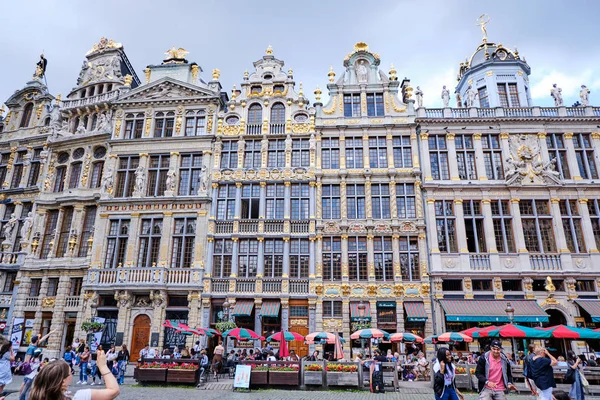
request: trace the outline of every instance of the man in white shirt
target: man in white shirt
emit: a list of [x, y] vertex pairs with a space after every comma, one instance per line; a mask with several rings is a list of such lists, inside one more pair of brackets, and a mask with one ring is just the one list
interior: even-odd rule
[[140, 351], [140, 360], [142, 360], [145, 358], [150, 358], [149, 353], [150, 349], [149, 348], [149, 344], [145, 344], [147, 345]]

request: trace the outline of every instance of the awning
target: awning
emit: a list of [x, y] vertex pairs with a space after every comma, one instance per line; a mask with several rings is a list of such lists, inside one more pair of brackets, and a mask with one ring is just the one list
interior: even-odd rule
[[237, 300], [233, 310], [232, 316], [237, 317], [247, 316], [251, 316], [254, 305], [254, 300]]
[[404, 302], [404, 306], [406, 313], [406, 320], [409, 322], [424, 322], [427, 320], [427, 316], [423, 302]]
[[[439, 300], [445, 312], [447, 321], [456, 321], [463, 322], [467, 321], [476, 322], [510, 322], [505, 311], [507, 304], [507, 300], [474, 300], [455, 299], [451, 300]], [[535, 300], [510, 300], [511, 305], [515, 309], [514, 322], [548, 322], [549, 318], [548, 314], [541, 308]]]
[[576, 303], [584, 309], [588, 313], [589, 313], [592, 318], [592, 322], [596, 323], [600, 322], [600, 300], [576, 300]]
[[279, 316], [280, 302], [278, 301], [263, 301], [261, 311], [261, 317], [273, 317], [277, 318]]
[[371, 321], [370, 303], [366, 302], [361, 303], [365, 306], [365, 310], [359, 310], [359, 306], [360, 302], [354, 302], [350, 304], [350, 317], [351, 321], [355, 321], [366, 320]]

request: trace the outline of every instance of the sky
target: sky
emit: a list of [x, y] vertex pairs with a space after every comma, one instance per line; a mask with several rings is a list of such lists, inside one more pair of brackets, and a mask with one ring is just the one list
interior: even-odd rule
[[343, 59], [360, 40], [369, 44], [370, 50], [381, 55], [381, 68], [387, 73], [393, 62], [400, 79], [408, 76], [413, 87], [422, 87], [425, 107], [441, 107], [441, 86], [455, 87], [459, 63], [472, 54], [481, 42], [481, 32], [475, 21], [484, 12], [492, 19], [487, 26], [488, 40], [512, 48], [517, 47], [532, 69], [530, 79], [533, 104], [543, 106], [553, 105], [549, 90], [554, 82], [562, 89], [565, 106], [577, 102], [580, 85], [585, 84], [591, 89], [590, 103], [600, 104], [600, 57], [597, 22], [600, 11], [600, 0], [546, 1], [428, 0], [414, 1], [392, 0], [306, 0], [295, 2], [254, 0], [142, 1], [105, 0], [97, 3], [63, 0], [6, 1], [0, 14], [0, 105], [30, 80], [42, 50], [48, 60], [47, 81], [51, 93], [66, 96], [75, 85], [85, 53], [104, 36], [122, 44], [139, 77], [143, 80], [143, 69], [150, 64], [159, 64], [173, 45], [187, 49], [189, 61], [198, 63], [205, 71], [200, 75], [208, 82], [213, 68], [220, 68], [223, 88], [229, 92], [235, 83], [239, 86], [245, 70], [253, 71], [253, 62], [261, 58], [269, 44], [273, 47], [275, 57], [285, 62], [285, 70], [292, 67], [296, 82], [303, 82], [305, 96], [314, 101], [314, 88], [319, 85], [327, 98], [327, 74], [331, 64], [338, 75], [343, 71]]

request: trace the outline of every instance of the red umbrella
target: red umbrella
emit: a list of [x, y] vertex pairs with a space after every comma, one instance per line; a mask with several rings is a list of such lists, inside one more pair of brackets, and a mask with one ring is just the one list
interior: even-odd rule
[[534, 338], [538, 339], [543, 338], [548, 338], [552, 337], [551, 332], [512, 324], [508, 324], [506, 325], [485, 331], [476, 332], [472, 335], [476, 338], [487, 337], [523, 338]]
[[392, 343], [401, 342], [410, 342], [423, 343], [423, 338], [417, 335], [415, 335], [411, 333], [407, 333], [399, 332], [400, 333], [395, 333], [390, 335], [390, 340]]
[[279, 356], [280, 358], [284, 358], [289, 356], [289, 352], [288, 345], [286, 340], [282, 340], [281, 342], [280, 340]]
[[554, 326], [545, 328], [537, 328], [546, 331], [551, 331], [552, 337], [556, 338], [569, 339], [600, 339], [600, 334], [597, 330], [593, 331], [589, 329], [584, 328], [580, 328], [563, 325]]
[[181, 323], [179, 323], [179, 327], [184, 330], [190, 333], [201, 336], [205, 336], [206, 335], [206, 331], [205, 330], [201, 328], [197, 328], [195, 329], [190, 327], [185, 324]]
[[267, 336], [267, 341], [271, 341], [273, 340], [277, 341], [281, 341], [283, 336], [287, 342], [288, 341], [294, 340], [297, 341], [301, 341], [305, 340], [304, 336], [301, 335], [295, 332], [289, 331], [282, 332], [278, 332], [268, 337]]

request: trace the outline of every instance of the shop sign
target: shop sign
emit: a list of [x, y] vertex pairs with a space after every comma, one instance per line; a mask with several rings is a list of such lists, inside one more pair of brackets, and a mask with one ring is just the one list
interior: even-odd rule
[[396, 302], [392, 301], [378, 301], [376, 304], [377, 308], [396, 308]]

